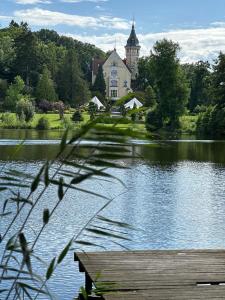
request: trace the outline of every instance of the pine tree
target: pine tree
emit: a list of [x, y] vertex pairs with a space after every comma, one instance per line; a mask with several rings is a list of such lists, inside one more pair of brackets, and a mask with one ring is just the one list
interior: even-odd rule
[[83, 78], [83, 75], [80, 66], [78, 62], [78, 58], [75, 49], [70, 49], [67, 53], [61, 67], [58, 78], [59, 94], [61, 99], [62, 99], [69, 103], [71, 106], [76, 107], [87, 102], [90, 97], [90, 93], [86, 82]]
[[94, 85], [93, 86], [93, 91], [97, 91], [97, 92], [101, 93], [101, 94], [104, 98], [106, 94], [106, 85], [103, 72], [103, 68], [102, 65], [100, 65], [98, 71], [95, 81]]
[[51, 75], [47, 67], [44, 67], [42, 75], [40, 75], [36, 90], [36, 96], [38, 100], [46, 100], [50, 102], [54, 102], [57, 101], [58, 97], [56, 93], [53, 80], [51, 79]]

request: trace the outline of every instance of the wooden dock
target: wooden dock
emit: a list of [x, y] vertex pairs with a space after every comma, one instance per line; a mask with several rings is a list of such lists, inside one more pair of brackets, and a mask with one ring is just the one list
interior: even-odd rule
[[[75, 260], [79, 262], [79, 266], [80, 272], [85, 272], [85, 287], [90, 299], [119, 300], [145, 300], [149, 299], [160, 300], [198, 300], [202, 299], [206, 300], [225, 299], [225, 250], [196, 250], [191, 251], [145, 251], [123, 252], [78, 253], [75, 254]], [[102, 296], [96, 297], [95, 293], [93, 292], [95, 288], [102, 290]]]

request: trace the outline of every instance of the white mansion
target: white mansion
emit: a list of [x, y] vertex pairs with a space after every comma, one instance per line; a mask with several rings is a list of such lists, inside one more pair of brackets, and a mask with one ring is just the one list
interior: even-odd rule
[[93, 59], [92, 70], [92, 84], [94, 84], [98, 71], [100, 64], [103, 68], [103, 72], [105, 80], [106, 86], [106, 97], [115, 100], [127, 95], [128, 93], [132, 91], [131, 84], [132, 80], [135, 80], [138, 73], [138, 63], [140, 52], [140, 48], [139, 41], [136, 35], [135, 27], [133, 23], [130, 36], [125, 47], [126, 51], [126, 57], [123, 61], [115, 49], [114, 50], [105, 61], [98, 59]]

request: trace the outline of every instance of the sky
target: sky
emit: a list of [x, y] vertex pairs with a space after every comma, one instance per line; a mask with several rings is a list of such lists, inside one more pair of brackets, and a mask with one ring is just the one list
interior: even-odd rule
[[81, 41], [93, 44], [105, 51], [112, 50], [115, 46], [121, 57], [125, 56], [124, 46], [130, 33], [133, 17], [135, 20], [136, 30], [141, 46], [141, 56], [149, 55], [151, 49], [156, 41], [165, 38], [170, 39], [180, 44], [181, 48], [180, 57], [182, 62], [194, 62], [200, 60], [207, 60], [211, 61], [217, 57], [219, 51], [225, 51], [225, 0], [113, 0], [0, 0], [0, 27], [6, 27], [12, 18], [17, 22], [26, 21], [34, 31], [42, 28], [46, 28], [55, 30], [60, 34], [70, 36]]

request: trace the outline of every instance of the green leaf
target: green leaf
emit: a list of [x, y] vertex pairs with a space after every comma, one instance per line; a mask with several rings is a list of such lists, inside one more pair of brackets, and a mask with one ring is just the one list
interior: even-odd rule
[[58, 261], [57, 259], [57, 264], [60, 264], [63, 260], [67, 254], [70, 249], [70, 248], [72, 244], [72, 239], [63, 250], [59, 256]]
[[95, 247], [99, 247], [105, 249], [105, 247], [103, 246], [101, 246], [97, 244], [91, 242], [78, 240], [79, 241], [74, 242], [77, 244], [85, 246]]
[[58, 192], [58, 197], [60, 201], [63, 199], [64, 195], [63, 187], [64, 185], [64, 179], [61, 177], [59, 181]]
[[92, 175], [93, 177], [93, 173], [87, 173], [89, 174], [81, 175], [79, 176], [74, 178], [71, 182], [71, 184], [78, 184], [91, 177]]
[[50, 182], [49, 181], [49, 162], [47, 162], [45, 167], [44, 178], [44, 182], [46, 187], [48, 187]]
[[22, 250], [25, 251], [27, 250], [27, 241], [25, 236], [24, 233], [20, 233], [19, 236], [19, 240], [21, 247]]
[[44, 209], [43, 214], [43, 222], [45, 225], [48, 224], [50, 218], [50, 214], [49, 209]]
[[51, 277], [54, 271], [56, 257], [54, 258], [53, 258], [47, 270], [46, 274], [46, 278], [48, 281]]
[[0, 217], [5, 217], [12, 214], [12, 212], [8, 212], [0, 214]]
[[33, 193], [37, 189], [39, 184], [41, 180], [41, 176], [43, 172], [45, 166], [43, 166], [36, 177], [35, 178], [32, 183], [31, 188], [31, 192]]
[[22, 288], [29, 289], [36, 292], [43, 294], [48, 295], [48, 293], [42, 289], [37, 288], [22, 282], [17, 282], [17, 286], [18, 285]]
[[132, 229], [134, 228], [130, 225], [126, 223], [121, 222], [110, 219], [104, 217], [99, 215], [100, 216], [97, 216], [98, 219], [104, 222], [114, 225], [125, 228]]
[[88, 300], [89, 297], [84, 287], [81, 287], [80, 290], [80, 292], [84, 300]]
[[87, 162], [89, 163], [88, 164], [98, 167], [116, 168], [121, 169], [126, 169], [128, 168], [117, 163], [113, 163], [108, 161], [100, 160], [91, 160]]
[[103, 230], [97, 229], [87, 228], [86, 231], [102, 236], [110, 237], [118, 239], [130, 241], [131, 240], [120, 235], [114, 234]]
[[64, 133], [61, 140], [60, 147], [60, 152], [63, 152], [66, 146], [68, 135], [68, 128]]

